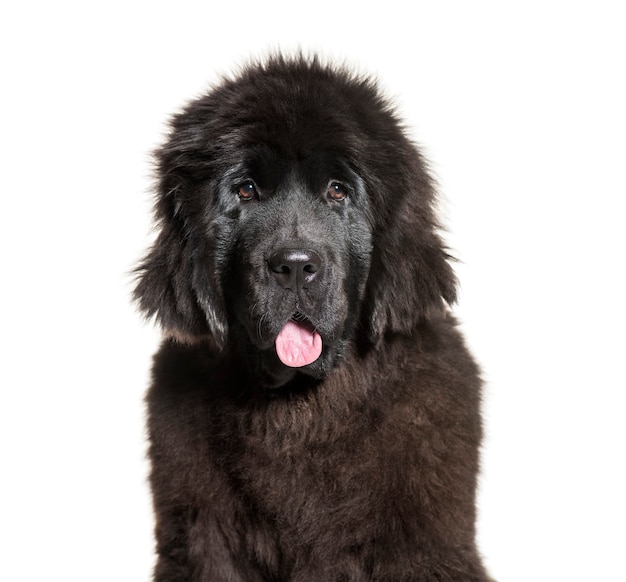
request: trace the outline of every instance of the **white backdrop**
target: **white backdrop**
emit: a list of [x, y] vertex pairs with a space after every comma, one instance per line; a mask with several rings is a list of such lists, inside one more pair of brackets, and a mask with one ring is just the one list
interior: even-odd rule
[[12, 582], [56, 579], [70, 581], [148, 581], [152, 564], [152, 521], [146, 475], [142, 400], [158, 331], [141, 321], [129, 303], [129, 271], [150, 240], [150, 151], [162, 138], [167, 117], [233, 65], [273, 47], [316, 49], [379, 75], [430, 159], [445, 201], [444, 212], [463, 290], [457, 310], [487, 380], [485, 403], [486, 434], [480, 495], [479, 543], [494, 577], [503, 582], [626, 581], [625, 429], [624, 300], [626, 161], [625, 19], [617, 1], [461, 2], [263, 1], [217, 2], [57, 2], [5, 2], [0, 10], [1, 275], [0, 426], [0, 579]]

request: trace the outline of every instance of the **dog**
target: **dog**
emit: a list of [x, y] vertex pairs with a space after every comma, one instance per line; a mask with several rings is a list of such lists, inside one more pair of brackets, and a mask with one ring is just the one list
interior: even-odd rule
[[165, 335], [154, 360], [152, 384], [147, 397], [151, 482], [156, 519], [156, 582], [488, 581], [475, 541], [475, 499], [481, 437], [481, 375], [450, 312], [457, 285], [435, 212], [435, 190], [422, 155], [407, 135], [397, 114], [372, 78], [314, 57], [275, 55], [243, 67], [172, 117], [166, 142], [155, 152], [157, 238], [139, 265], [134, 296], [141, 311], [159, 323]]

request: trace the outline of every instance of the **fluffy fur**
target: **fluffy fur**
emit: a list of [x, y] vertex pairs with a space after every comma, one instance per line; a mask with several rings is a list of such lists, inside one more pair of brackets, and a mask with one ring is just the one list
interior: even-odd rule
[[[481, 434], [479, 373], [446, 307], [455, 300], [455, 280], [437, 230], [432, 183], [418, 150], [406, 137], [394, 113], [371, 80], [311, 59], [277, 57], [249, 66], [193, 102], [172, 119], [169, 138], [157, 152], [158, 195], [156, 205], [158, 237], [139, 268], [135, 297], [142, 310], [159, 321], [166, 335], [155, 358], [152, 385], [147, 398], [158, 559], [154, 579], [159, 582], [487, 581], [475, 544], [475, 492]], [[287, 366], [277, 355], [276, 339], [289, 321], [322, 340], [322, 354], [314, 361], [298, 367]]]

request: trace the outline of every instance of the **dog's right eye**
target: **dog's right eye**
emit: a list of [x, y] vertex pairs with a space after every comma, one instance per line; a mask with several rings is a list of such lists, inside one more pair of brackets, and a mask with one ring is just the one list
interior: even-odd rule
[[237, 192], [239, 198], [243, 201], [249, 201], [258, 198], [258, 193], [254, 184], [249, 181], [247, 181], [239, 185]]

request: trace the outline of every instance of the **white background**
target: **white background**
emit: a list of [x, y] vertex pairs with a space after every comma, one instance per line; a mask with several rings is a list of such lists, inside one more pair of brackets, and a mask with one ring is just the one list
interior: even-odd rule
[[379, 75], [426, 152], [441, 186], [450, 245], [462, 262], [457, 268], [464, 289], [457, 309], [471, 345], [484, 369], [486, 434], [480, 496], [479, 545], [494, 576], [502, 582], [626, 581], [625, 372], [624, 200], [626, 195], [626, 21], [617, 2], [396, 2], [271, 2], [66, 2], [4, 2], [0, 15], [1, 320], [0, 381], [0, 580], [148, 581], [152, 564], [152, 519], [147, 485], [142, 400], [158, 331], [142, 321], [129, 303], [130, 271], [150, 239], [150, 151], [163, 137], [167, 116], [233, 66], [272, 47], [316, 49]]

